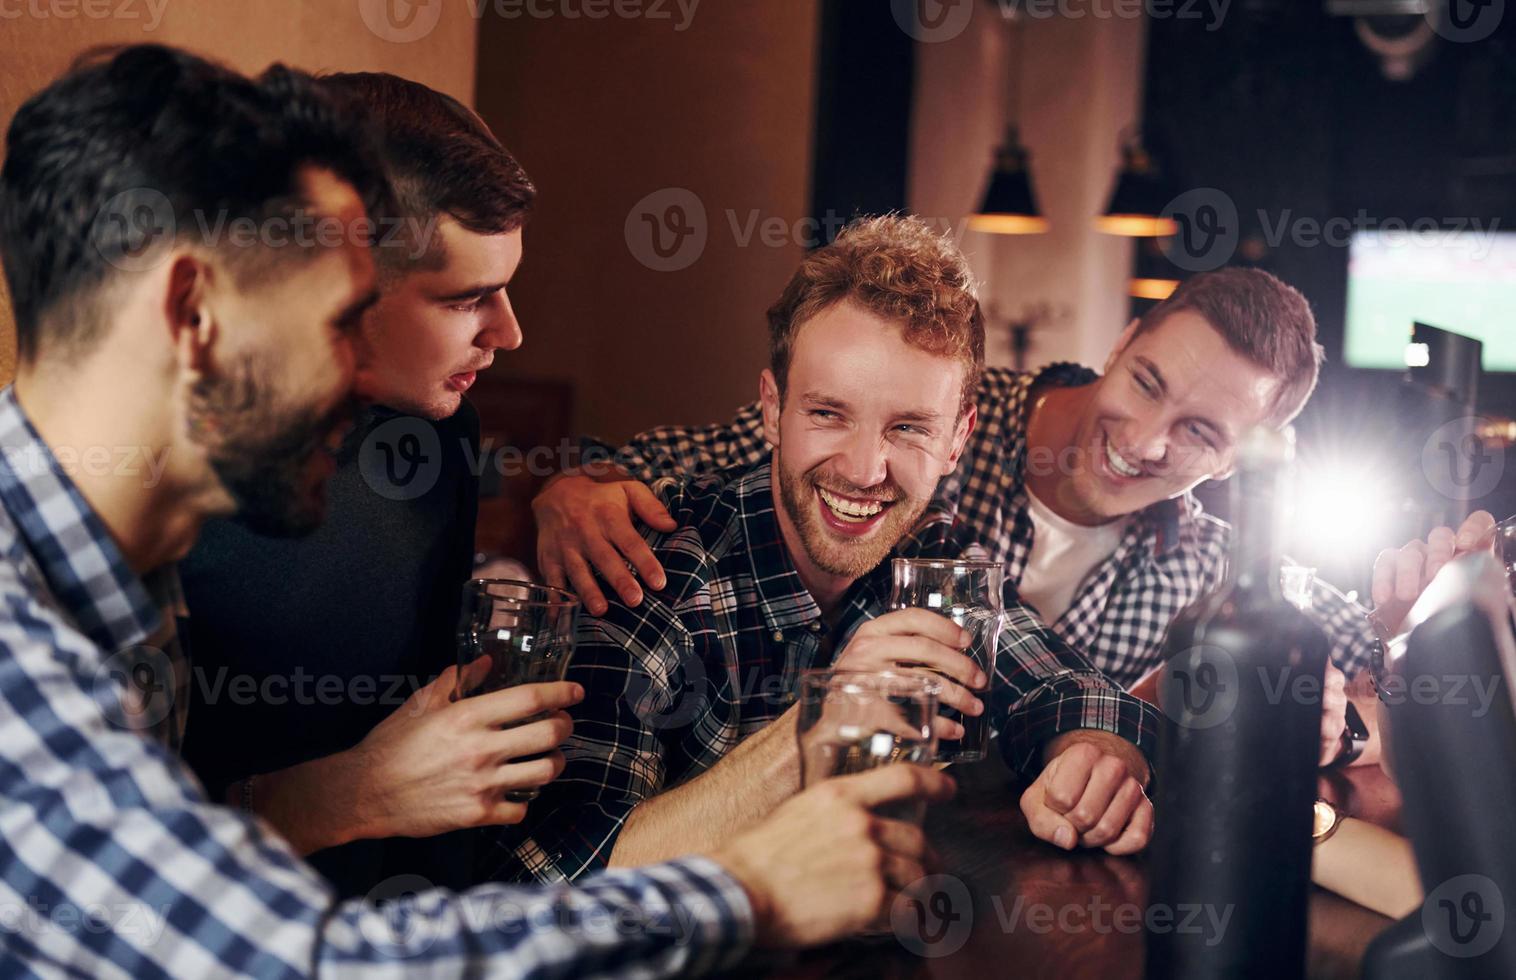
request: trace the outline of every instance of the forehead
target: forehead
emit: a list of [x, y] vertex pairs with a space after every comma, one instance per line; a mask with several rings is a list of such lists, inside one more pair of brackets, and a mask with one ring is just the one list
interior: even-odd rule
[[1282, 381], [1230, 347], [1221, 333], [1195, 311], [1179, 310], [1135, 338], [1119, 360], [1126, 365], [1149, 364], [1159, 372], [1167, 390], [1167, 401], [1185, 411], [1228, 426], [1233, 436], [1268, 416]]
[[951, 418], [956, 416], [967, 366], [956, 358], [932, 354], [906, 342], [899, 326], [848, 301], [836, 304], [801, 324], [793, 342], [787, 384], [797, 395], [818, 394], [847, 401], [850, 405], [884, 411], [936, 412]]
[[443, 214], [437, 218], [433, 227], [417, 229], [420, 234], [434, 236], [435, 241], [423, 243], [439, 247], [442, 260], [440, 267], [422, 270], [419, 274], [432, 281], [454, 283], [465, 281], [474, 284], [497, 282], [509, 277], [521, 260], [523, 248], [522, 230], [518, 228], [509, 232], [494, 234], [477, 233], [466, 228], [450, 215]]

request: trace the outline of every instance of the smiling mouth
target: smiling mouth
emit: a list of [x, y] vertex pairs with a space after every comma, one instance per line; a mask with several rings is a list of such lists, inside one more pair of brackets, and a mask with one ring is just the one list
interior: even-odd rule
[[894, 505], [895, 501], [868, 500], [846, 497], [819, 487], [815, 488], [827, 516], [837, 525], [862, 531], [872, 527], [878, 523], [885, 511]]
[[1136, 479], [1141, 477], [1145, 474], [1140, 467], [1134, 467], [1126, 461], [1124, 457], [1117, 453], [1107, 435], [1104, 440], [1105, 456], [1108, 468], [1116, 475], [1124, 479]]

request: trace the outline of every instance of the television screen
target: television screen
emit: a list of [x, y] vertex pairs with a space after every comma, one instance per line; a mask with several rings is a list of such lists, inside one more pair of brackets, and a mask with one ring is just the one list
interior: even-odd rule
[[1497, 232], [1487, 229], [1457, 233], [1444, 229], [1426, 233], [1375, 231], [1355, 231], [1350, 244], [1345, 363], [1358, 368], [1405, 369], [1412, 325], [1417, 321], [1483, 341], [1483, 370], [1516, 372], [1516, 232]]

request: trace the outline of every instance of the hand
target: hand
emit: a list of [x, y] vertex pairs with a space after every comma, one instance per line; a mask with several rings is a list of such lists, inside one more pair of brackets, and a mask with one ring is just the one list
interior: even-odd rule
[[1346, 676], [1333, 664], [1328, 662], [1325, 671], [1322, 706], [1321, 743], [1319, 765], [1328, 766], [1341, 752], [1343, 747], [1342, 736], [1346, 728], [1346, 713], [1348, 701], [1346, 690]]
[[916, 799], [942, 801], [952, 797], [956, 786], [951, 778], [926, 766], [902, 763], [824, 781], [787, 800], [762, 822], [738, 834], [711, 856], [744, 885], [756, 913], [759, 945], [767, 947], [805, 947], [841, 938], [887, 919], [896, 894], [924, 877], [927, 845], [920, 827], [874, 815], [870, 809], [883, 804]]
[[[364, 837], [427, 837], [456, 829], [521, 822], [527, 805], [503, 800], [505, 791], [539, 788], [557, 778], [564, 766], [564, 756], [556, 749], [572, 733], [572, 719], [562, 710], [583, 700], [582, 686], [568, 682], [523, 685], [456, 701], [451, 699], [458, 683], [457, 668], [451, 666], [429, 685], [418, 690], [355, 747], [342, 755], [342, 770], [357, 781], [349, 799]], [[501, 727], [543, 716], [518, 727]]]
[[[983, 714], [986, 706], [970, 690], [983, 691], [988, 687], [988, 676], [964, 651], [972, 642], [972, 635], [941, 614], [925, 609], [905, 609], [885, 614], [860, 626], [833, 665], [834, 670], [886, 671], [927, 676], [940, 682], [942, 689], [939, 703], [973, 717]], [[939, 718], [938, 737], [949, 740], [963, 738], [962, 724]]]
[[595, 476], [576, 474], [563, 475], [550, 482], [533, 501], [532, 508], [538, 532], [538, 568], [550, 585], [575, 591], [591, 615], [603, 616], [609, 607], [590, 567], [594, 567], [628, 606], [637, 607], [644, 596], [627, 563], [656, 591], [667, 586], [663, 568], [631, 522], [634, 514], [654, 530], [669, 533], [678, 525], [648, 487], [616, 470]]
[[1489, 512], [1479, 511], [1469, 516], [1456, 533], [1449, 527], [1439, 527], [1424, 540], [1411, 541], [1402, 549], [1388, 549], [1380, 553], [1374, 564], [1371, 594], [1375, 606], [1374, 613], [1391, 635], [1396, 634], [1416, 601], [1435, 576], [1451, 561], [1466, 554], [1493, 548], [1496, 521]]
[[1102, 848], [1112, 855], [1128, 855], [1143, 849], [1151, 837], [1154, 824], [1153, 806], [1145, 795], [1146, 765], [1136, 747], [1110, 733], [1089, 731], [1064, 734], [1050, 744], [1051, 760], [1021, 798], [1021, 808], [1034, 835], [1068, 851], [1076, 845]]

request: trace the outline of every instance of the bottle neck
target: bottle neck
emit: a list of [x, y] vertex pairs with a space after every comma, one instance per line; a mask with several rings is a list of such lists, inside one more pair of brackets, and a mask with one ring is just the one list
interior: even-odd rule
[[1274, 464], [1243, 468], [1235, 477], [1232, 494], [1235, 529], [1230, 560], [1232, 585], [1235, 591], [1283, 600], [1280, 576], [1282, 557], [1283, 467]]

